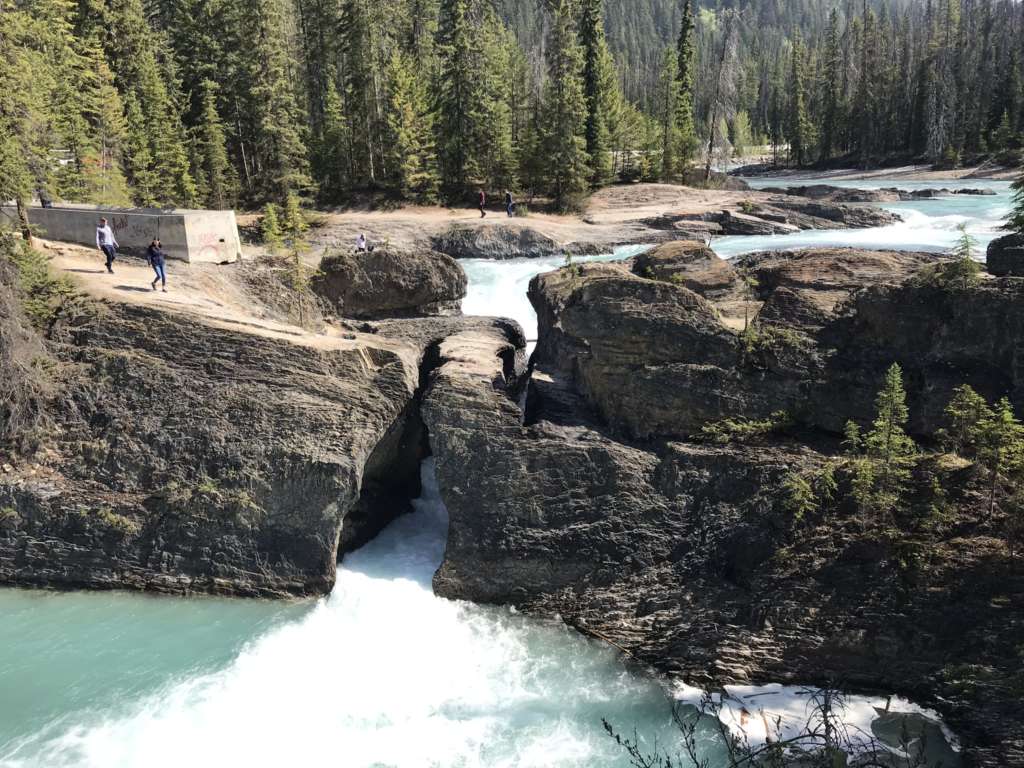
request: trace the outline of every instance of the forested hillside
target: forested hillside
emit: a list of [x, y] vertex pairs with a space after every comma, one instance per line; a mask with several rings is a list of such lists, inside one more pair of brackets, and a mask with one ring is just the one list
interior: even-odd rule
[[421, 202], [466, 200], [477, 189], [547, 195], [565, 209], [591, 188], [619, 179], [678, 179], [691, 163], [709, 168], [754, 143], [772, 143], [780, 160], [803, 165], [842, 156], [867, 166], [897, 155], [951, 165], [986, 152], [1014, 161], [1024, 128], [1024, 4], [1010, 0], [885, 0], [833, 4], [824, 0], [770, 0], [692, 7], [684, 0], [140, 0], [2, 0], [0, 17], [0, 197], [26, 199], [39, 192], [57, 199], [147, 205], [253, 206], [295, 195], [320, 204], [340, 204], [366, 192]]

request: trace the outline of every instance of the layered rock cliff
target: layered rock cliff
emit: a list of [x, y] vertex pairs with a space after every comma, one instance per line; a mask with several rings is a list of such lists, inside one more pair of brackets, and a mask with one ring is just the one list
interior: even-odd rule
[[[447, 335], [472, 330], [506, 336], [522, 348], [522, 334], [510, 323], [456, 317], [362, 324], [357, 332], [331, 328], [314, 333], [257, 319], [229, 323], [170, 305], [160, 307], [123, 301], [98, 302], [83, 296], [87, 310], [72, 327], [50, 333], [48, 368], [53, 387], [50, 428], [33, 438], [39, 447], [34, 455], [4, 456], [0, 476], [0, 583], [63, 587], [116, 588], [270, 596], [324, 594], [332, 588], [339, 556], [365, 542], [405, 509], [419, 491], [419, 464], [425, 448], [419, 411], [422, 380], [433, 363], [432, 349]], [[407, 270], [382, 259], [374, 273], [399, 285]], [[374, 313], [389, 314], [397, 306], [393, 296], [368, 293], [363, 302], [380, 297]], [[459, 279], [445, 282], [459, 292], [466, 283], [460, 267], [450, 262]]]
[[[1021, 287], [1014, 280], [988, 281], [964, 291], [936, 287], [918, 276], [934, 255], [837, 251], [756, 255], [722, 268], [698, 244], [677, 244], [629, 263], [576, 266], [537, 278], [530, 289], [541, 323], [525, 414], [495, 365], [442, 364], [422, 406], [451, 523], [448, 551], [433, 586], [443, 596], [514, 604], [533, 612], [556, 616], [666, 673], [695, 681], [800, 681], [897, 690], [939, 707], [965, 740], [968, 765], [1006, 765], [1024, 759], [1024, 733], [1016, 717], [1016, 698], [1024, 687], [1017, 650], [1024, 580], [1000, 533], [1005, 519], [987, 519], [978, 478], [963, 462], [938, 458], [914, 471], [906, 506], [888, 519], [866, 517], [852, 504], [837, 433], [847, 418], [868, 425], [885, 368], [895, 360], [904, 365], [914, 430], [928, 440], [953, 385], [971, 381], [992, 397], [1000, 387], [1017, 394], [1015, 367]], [[827, 485], [824, 499], [805, 509], [793, 503], [794, 478]], [[761, 418], [766, 425], [735, 441], [715, 425]]]

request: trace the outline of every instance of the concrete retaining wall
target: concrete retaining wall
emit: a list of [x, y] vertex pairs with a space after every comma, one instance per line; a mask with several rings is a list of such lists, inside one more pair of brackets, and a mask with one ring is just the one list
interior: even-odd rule
[[[142, 255], [154, 237], [159, 238], [170, 258], [193, 262], [219, 263], [236, 261], [241, 255], [240, 241], [234, 211], [127, 209], [85, 206], [56, 205], [52, 208], [33, 207], [29, 209], [30, 222], [42, 238], [85, 245], [95, 247], [95, 230], [100, 217], [105, 217], [114, 231], [121, 251]], [[10, 206], [3, 206], [3, 212], [13, 218], [16, 212]]]

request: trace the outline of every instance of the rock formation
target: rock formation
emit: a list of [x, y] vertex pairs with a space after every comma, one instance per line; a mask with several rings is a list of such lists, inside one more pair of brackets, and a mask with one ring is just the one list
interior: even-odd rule
[[[1024, 595], [1024, 579], [973, 511], [962, 512], [954, 528], [920, 527], [918, 507], [901, 513], [900, 524], [919, 533], [894, 535], [859, 520], [841, 487], [829, 509], [798, 516], [789, 501], [792, 477], [815, 478], [837, 464], [838, 431], [847, 417], [869, 424], [883, 369], [896, 359], [904, 365], [915, 431], [932, 435], [953, 381], [1019, 393], [1014, 354], [1021, 332], [1022, 287], [1011, 278], [952, 293], [917, 276], [930, 255], [836, 250], [754, 255], [722, 268], [711, 267], [700, 243], [666, 245], [629, 263], [575, 266], [534, 279], [530, 294], [540, 317], [540, 336], [524, 415], [518, 406], [518, 384], [496, 351], [467, 360], [449, 348], [425, 393], [423, 411], [451, 524], [446, 558], [434, 581], [435, 591], [449, 597], [513, 604], [536, 613], [554, 616], [664, 672], [696, 681], [800, 681], [897, 690], [939, 707], [965, 740], [967, 763], [996, 766], [1024, 759], [1024, 739], [1013, 691], [1024, 684], [1014, 650], [1021, 617], [1004, 606]], [[699, 431], [723, 418], [750, 419], [790, 408], [792, 419], [745, 442], [722, 442]], [[734, 300], [734, 291], [747, 292], [754, 316], [746, 333], [724, 321], [719, 308]], [[967, 500], [972, 480], [962, 467], [935, 465], [943, 486]], [[929, 480], [914, 478], [914, 493], [927, 500]]]
[[320, 271], [314, 279], [313, 287], [341, 316], [360, 319], [458, 314], [461, 300], [465, 296], [467, 284], [463, 270], [452, 257], [436, 252], [415, 252], [384, 248], [369, 253], [337, 251], [324, 257], [320, 264]]
[[987, 270], [990, 274], [998, 276], [1013, 276], [1020, 277], [1024, 276], [1024, 235], [1017, 233], [1012, 233], [993, 240], [989, 245], [987, 251]]
[[[57, 429], [42, 436], [45, 448], [35, 460], [15, 459], [0, 476], [0, 583], [58, 587], [129, 588], [163, 592], [274, 596], [324, 594], [332, 588], [339, 556], [365, 543], [406, 508], [419, 491], [419, 465], [424, 448], [419, 406], [422, 380], [433, 361], [433, 348], [448, 334], [475, 331], [505, 337], [510, 348], [523, 348], [522, 332], [513, 324], [477, 318], [422, 318], [363, 324], [359, 333], [293, 334], [239, 330], [175, 311], [122, 303], [90, 304], [86, 320], [50, 343], [59, 392], [52, 406]], [[384, 295], [387, 311], [395, 309], [389, 295]]]

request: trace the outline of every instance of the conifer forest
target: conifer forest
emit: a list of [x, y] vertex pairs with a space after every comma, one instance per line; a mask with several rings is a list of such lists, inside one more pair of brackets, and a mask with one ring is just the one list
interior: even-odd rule
[[565, 209], [590, 190], [617, 180], [679, 180], [691, 167], [707, 174], [758, 146], [776, 162], [802, 166], [841, 161], [865, 167], [912, 158], [947, 167], [984, 156], [1012, 163], [1019, 159], [1024, 129], [1024, 5], [1013, 0], [810, 0], [695, 3], [689, 0], [0, 0], [0, 199], [45, 195], [57, 200], [150, 206], [255, 207], [296, 195], [311, 204], [338, 205], [369, 195], [410, 202], [469, 203], [477, 190], [544, 196]]

